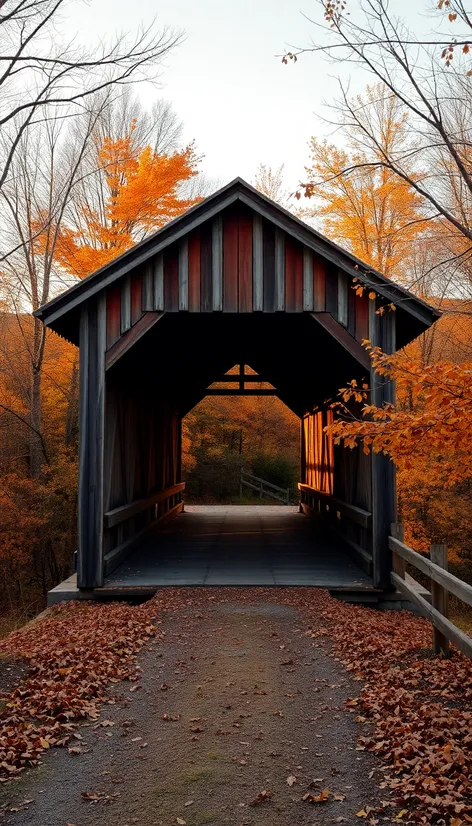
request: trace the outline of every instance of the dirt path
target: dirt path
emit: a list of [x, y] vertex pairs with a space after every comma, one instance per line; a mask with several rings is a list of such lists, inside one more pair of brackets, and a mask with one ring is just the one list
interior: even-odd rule
[[[164, 638], [154, 641], [140, 659], [143, 672], [140, 683], [118, 685], [97, 724], [82, 726], [71, 745], [82, 753], [59, 749], [45, 757], [38, 769], [1, 788], [0, 822], [22, 826], [154, 826], [224, 824], [235, 826], [284, 826], [364, 823], [355, 815], [366, 806], [378, 803], [380, 793], [373, 777], [375, 759], [365, 751], [356, 751], [357, 724], [344, 709], [345, 700], [359, 691], [343, 667], [314, 644], [304, 622], [293, 608], [278, 604], [276, 588], [273, 602], [240, 606], [233, 604], [179, 608], [160, 617]], [[327, 803], [301, 799], [308, 793], [316, 800], [324, 789], [330, 789]]]

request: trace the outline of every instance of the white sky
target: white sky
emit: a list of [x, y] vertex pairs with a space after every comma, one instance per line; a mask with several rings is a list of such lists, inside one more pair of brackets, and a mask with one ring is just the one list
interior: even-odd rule
[[[170, 100], [184, 124], [184, 140], [195, 139], [198, 152], [205, 155], [202, 170], [223, 185], [238, 175], [251, 182], [260, 162], [275, 167], [285, 163], [286, 185], [294, 187], [303, 176], [303, 168], [308, 160], [307, 142], [311, 135], [323, 135], [330, 129], [322, 122], [323, 103], [336, 96], [336, 67], [331, 66], [321, 55], [305, 55], [296, 64], [282, 65], [279, 55], [292, 45], [306, 45], [318, 33], [302, 13], [320, 20], [320, 8], [315, 0], [173, 0], [92, 0], [88, 6], [78, 2], [70, 6], [68, 24], [81, 40], [89, 40], [91, 31], [101, 35], [116, 30], [133, 30], [140, 21], [149, 22], [156, 17], [160, 25], [186, 30], [186, 40], [168, 58], [162, 77], [162, 88], [159, 92], [144, 85], [138, 92], [145, 101], [157, 96]], [[362, 91], [368, 78], [358, 69], [357, 77], [352, 78], [352, 90]], [[402, 17], [409, 5], [408, 0], [392, 0], [391, 9]]]

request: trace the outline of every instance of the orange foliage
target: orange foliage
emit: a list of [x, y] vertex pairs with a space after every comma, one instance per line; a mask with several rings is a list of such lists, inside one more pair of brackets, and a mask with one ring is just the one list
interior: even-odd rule
[[[180, 197], [179, 192], [181, 185], [197, 174], [196, 166], [198, 161], [192, 145], [171, 154], [157, 154], [148, 146], [144, 147], [136, 146], [133, 137], [134, 125], [129, 134], [114, 141], [107, 137], [97, 148], [97, 167], [102, 173], [98, 197], [86, 198], [77, 204], [75, 222], [59, 227], [55, 256], [56, 262], [66, 271], [81, 278], [86, 276], [126, 251], [146, 234], [158, 229], [196, 203], [198, 199]], [[90, 185], [93, 193], [93, 180]]]
[[[368, 389], [353, 382], [340, 391], [343, 400], [335, 405], [338, 415], [331, 429], [337, 443], [341, 442], [348, 448], [362, 443], [365, 451], [385, 452], [395, 461], [398, 471], [399, 511], [406, 528], [406, 541], [419, 550], [427, 551], [432, 541], [446, 542], [451, 552], [450, 559], [457, 557], [469, 558], [472, 539], [472, 522], [470, 506], [472, 469], [472, 364], [440, 361], [428, 365], [405, 352], [388, 356], [369, 346], [374, 368], [379, 375], [396, 382], [398, 400], [396, 406], [388, 404], [380, 407], [368, 403]], [[353, 401], [363, 406], [357, 419], [346, 406]]]
[[[343, 441], [347, 447], [353, 447], [360, 442], [366, 451], [383, 452], [392, 457], [399, 467], [409, 471], [421, 460], [430, 462], [436, 486], [449, 487], [472, 477], [472, 369], [472, 364], [457, 364], [442, 361], [425, 366], [401, 352], [392, 356], [382, 353], [380, 349], [367, 344], [376, 373], [400, 384], [400, 400], [397, 406], [386, 404], [380, 407], [364, 402], [360, 419], [337, 418], [331, 428], [336, 443]], [[368, 392], [365, 387], [359, 388], [355, 380], [340, 391], [344, 404], [350, 401], [367, 402]], [[338, 402], [335, 407], [342, 413], [348, 410]], [[414, 403], [407, 403], [412, 398]]]
[[[422, 200], [409, 185], [385, 167], [371, 165], [373, 161], [380, 163], [381, 153], [374, 160], [361, 151], [350, 152], [313, 137], [310, 142], [311, 165], [306, 168], [308, 181], [304, 186], [305, 195], [319, 200], [320, 204], [307, 214], [323, 219], [324, 232], [348, 247], [354, 254], [386, 275], [399, 274], [412, 241], [416, 238], [424, 227], [421, 210]], [[359, 108], [368, 104], [374, 108], [381, 127], [384, 146], [390, 150], [401, 146], [405, 138], [405, 115], [394, 98], [379, 94], [378, 87], [368, 87], [366, 101], [358, 97]]]

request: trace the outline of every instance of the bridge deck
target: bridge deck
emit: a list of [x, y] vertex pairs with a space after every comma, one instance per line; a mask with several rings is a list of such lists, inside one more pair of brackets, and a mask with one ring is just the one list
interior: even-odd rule
[[311, 521], [294, 507], [279, 506], [186, 506], [186, 510], [149, 539], [108, 576], [101, 591], [132, 588], [136, 589], [169, 586], [233, 585], [237, 586], [298, 585], [325, 587], [329, 589], [356, 591], [372, 591], [372, 581], [351, 559], [338, 541], [331, 536], [315, 530]]

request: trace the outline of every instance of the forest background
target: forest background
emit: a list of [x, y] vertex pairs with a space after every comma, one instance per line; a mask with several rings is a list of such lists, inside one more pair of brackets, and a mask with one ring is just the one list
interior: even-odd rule
[[[42, 608], [48, 589], [70, 573], [76, 533], [78, 351], [43, 327], [30, 313], [62, 290], [97, 269], [213, 191], [218, 185], [205, 177], [201, 147], [182, 143], [182, 124], [171, 103], [157, 98], [151, 109], [143, 108], [136, 93], [142, 80], [159, 71], [168, 54], [178, 47], [180, 35], [151, 27], [80, 53], [61, 45], [46, 51], [62, 0], [21, 0], [1, 5], [0, 40], [3, 55], [0, 94], [2, 105], [0, 155], [0, 564], [0, 606], [7, 629]], [[337, 128], [333, 141], [308, 138], [304, 181], [284, 181], [283, 169], [262, 164], [254, 172], [253, 185], [365, 261], [441, 309], [443, 315], [435, 327], [392, 360], [372, 352], [379, 373], [395, 378], [398, 397], [396, 409], [374, 410], [365, 394], [347, 382], [337, 402], [339, 416], [333, 430], [340, 450], [361, 440], [367, 449], [385, 450], [397, 463], [400, 514], [411, 546], [424, 552], [432, 541], [447, 542], [452, 569], [472, 582], [472, 262], [472, 152], [471, 148], [472, 74], [469, 62], [470, 22], [460, 2], [445, 0], [436, 10], [439, 18], [458, 30], [423, 41], [392, 19], [383, 0], [373, 0], [362, 20], [346, 16], [343, 3], [321, 2], [325, 25], [314, 46], [283, 56], [285, 63], [310, 58], [310, 51], [322, 49], [334, 64], [346, 54], [374, 75], [363, 95], [352, 97], [343, 86], [330, 114]], [[242, 467], [296, 493], [299, 456], [299, 420], [280, 401], [266, 396], [235, 400], [215, 396], [200, 403], [184, 420], [184, 468], [191, 501], [239, 502], [239, 475]], [[365, 407], [355, 420], [345, 405], [354, 395]]]

